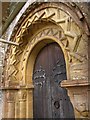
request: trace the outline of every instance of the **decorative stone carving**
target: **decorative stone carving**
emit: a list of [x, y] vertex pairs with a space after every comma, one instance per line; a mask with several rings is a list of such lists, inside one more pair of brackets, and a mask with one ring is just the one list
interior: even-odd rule
[[[18, 77], [20, 81], [21, 79], [25, 80], [25, 77], [20, 76], [21, 71], [24, 76], [26, 75], [22, 72], [24, 71], [25, 72], [25, 68], [24, 66], [27, 59], [28, 53], [29, 55], [30, 50], [29, 50], [31, 46], [35, 45], [36, 41], [39, 42], [39, 40], [38, 39], [45, 36], [52, 36], [58, 39], [60, 39], [63, 45], [63, 47], [68, 53], [69, 60], [70, 62], [77, 61], [85, 61], [85, 57], [83, 57], [83, 54], [85, 54], [84, 56], [88, 53], [80, 53], [81, 50], [79, 50], [79, 53], [77, 52], [79, 47], [82, 46], [83, 42], [82, 40], [84, 37], [82, 30], [78, 27], [74, 21], [71, 16], [70, 16], [66, 13], [58, 8], [59, 9], [55, 8], [47, 7], [49, 8], [45, 8], [42, 10], [37, 11], [36, 13], [29, 17], [25, 23], [25, 25], [24, 23], [20, 29], [20, 33], [19, 31], [18, 34], [16, 38], [16, 43], [17, 41], [20, 45], [20, 47], [19, 48], [15, 47], [11, 47], [11, 56], [9, 60], [10, 62], [9, 79], [11, 78], [18, 81]], [[27, 36], [26, 32], [27, 30], [29, 35], [29, 30], [28, 28], [33, 24], [39, 20], [44, 20], [42, 19], [52, 20], [56, 22], [56, 23], [59, 27], [59, 29], [54, 29], [54, 28], [49, 29], [49, 28], [43, 31], [43, 30], [31, 40], [30, 41], [27, 48], [29, 48], [24, 50], [25, 51], [23, 55], [24, 55], [23, 59], [23, 63], [24, 64], [20, 63], [20, 56], [22, 55], [23, 51], [24, 48], [21, 46], [25, 46], [26, 43], [27, 45], [27, 41], [24, 40], [24, 36]], [[21, 64], [22, 67], [20, 68], [17, 67]], [[58, 12], [58, 16], [57, 14]]]
[[[66, 60], [67, 64], [68, 62], [67, 70], [69, 74], [69, 75], [66, 86], [64, 82], [63, 86], [65, 87], [69, 86], [71, 88], [67, 90], [70, 92], [71, 90], [70, 96], [72, 100], [75, 109], [83, 116], [87, 117], [88, 111], [86, 103], [85, 104], [86, 100], [82, 101], [81, 100], [76, 101], [79, 95], [80, 95], [80, 100], [82, 96], [82, 90], [83, 86], [81, 89], [82, 83], [82, 79], [87, 80], [87, 70], [88, 68], [86, 67], [88, 63], [87, 64], [88, 59], [87, 54], [87, 46], [88, 36], [87, 38], [88, 31], [88, 27], [86, 23], [84, 18], [83, 17], [83, 22], [81, 21], [82, 17], [82, 15], [79, 10], [76, 10], [76, 5], [74, 8], [67, 3], [67, 4], [63, 3], [59, 2], [61, 3], [41, 3], [45, 5], [39, 5], [39, 7], [32, 11], [33, 12], [28, 11], [28, 16], [26, 16], [26, 18], [19, 27], [18, 31], [15, 32], [15, 35], [13, 41], [19, 43], [19, 47], [9, 47], [8, 54], [9, 52], [7, 63], [5, 68], [7, 77], [5, 83], [7, 83], [11, 81], [19, 83], [22, 81], [21, 85], [24, 85], [28, 83], [26, 79], [27, 72], [26, 74], [26, 72], [28, 59], [33, 49], [36, 45], [37, 44], [45, 39], [52, 39], [53, 41], [58, 43], [65, 53], [64, 53]], [[26, 117], [26, 104], [27, 94], [25, 89], [24, 91], [22, 87], [18, 93], [19, 97], [20, 109], [20, 117]], [[12, 92], [8, 92], [7, 97], [8, 101], [13, 101], [14, 99], [14, 93]], [[78, 94], [78, 89], [74, 86], [78, 86], [78, 83], [80, 83], [79, 87], [80, 87], [79, 91], [81, 92]], [[31, 97], [29, 98], [32, 98], [32, 91], [30, 91], [31, 93]], [[82, 84], [84, 85], [86, 84], [86, 80], [85, 83]], [[81, 65], [83, 68], [80, 69]], [[29, 75], [29, 81], [31, 76], [30, 77]], [[74, 89], [75, 90], [77, 91], [75, 93]], [[30, 105], [33, 103], [32, 101]], [[46, 43], [47, 42], [43, 43], [46, 44]], [[76, 14], [79, 13], [81, 14]], [[85, 27], [85, 32], [84, 30]], [[78, 77], [78, 82], [77, 80]], [[72, 90], [70, 89], [73, 88]]]
[[88, 103], [88, 98], [87, 94], [76, 94], [78, 95], [74, 95], [74, 104], [76, 110], [78, 110], [76, 111], [80, 113], [82, 117], [88, 117], [89, 115], [88, 116], [89, 112]]
[[8, 102], [15, 102], [15, 92], [12, 90], [13, 91], [9, 90], [8, 89], [6, 96]]
[[76, 80], [78, 79], [74, 80], [66, 80], [62, 81], [61, 86], [67, 89], [68, 90], [68, 94], [70, 97], [70, 99], [73, 105], [75, 110], [76, 118], [89, 118], [90, 109], [89, 108], [89, 95], [88, 91], [90, 86], [90, 82], [89, 84], [88, 80], [83, 80], [85, 79], [81, 80]]
[[19, 94], [19, 99], [20, 101], [25, 100], [26, 100], [27, 94], [25, 90], [20, 90], [18, 94]]

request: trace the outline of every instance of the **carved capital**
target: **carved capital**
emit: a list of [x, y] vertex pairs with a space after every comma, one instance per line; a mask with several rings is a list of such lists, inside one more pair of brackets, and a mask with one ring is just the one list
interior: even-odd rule
[[19, 101], [26, 101], [27, 95], [26, 90], [20, 90], [18, 94], [19, 94]]
[[9, 91], [7, 91], [6, 96], [8, 102], [14, 102], [15, 100], [15, 91], [11, 90]]

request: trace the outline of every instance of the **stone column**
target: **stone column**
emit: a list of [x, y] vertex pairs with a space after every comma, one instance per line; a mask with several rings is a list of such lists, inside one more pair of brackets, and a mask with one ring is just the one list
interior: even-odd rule
[[20, 103], [18, 98], [19, 96], [18, 95], [18, 91], [20, 90], [16, 91], [16, 95], [15, 104], [15, 118], [19, 118], [20, 110]]
[[27, 118], [33, 118], [33, 92], [34, 86], [33, 85], [29, 85], [27, 88]]
[[15, 102], [15, 118], [19, 118], [19, 114], [20, 114], [19, 110], [20, 106], [19, 107], [19, 102]]
[[20, 109], [19, 113], [20, 111], [20, 118], [26, 118], [26, 99], [27, 95], [26, 90], [22, 89], [19, 91], [19, 99]]
[[15, 103], [12, 101], [8, 101], [8, 118], [14, 118], [15, 116]]
[[8, 90], [7, 95], [7, 100], [8, 112], [8, 116], [6, 117], [11, 118], [15, 118], [15, 91], [13, 90]]
[[8, 117], [8, 113], [7, 109], [8, 109], [7, 103], [6, 92], [5, 90], [2, 91], [3, 95], [3, 105], [2, 114], [2, 118], [7, 118]]

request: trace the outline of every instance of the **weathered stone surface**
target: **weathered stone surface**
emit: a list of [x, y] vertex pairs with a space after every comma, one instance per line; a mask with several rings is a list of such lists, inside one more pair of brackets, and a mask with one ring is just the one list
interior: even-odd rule
[[[76, 111], [76, 117], [88, 117], [88, 112], [87, 105], [88, 103], [86, 99], [87, 97], [87, 90], [84, 86], [84, 85], [88, 86], [88, 53], [88, 39], [89, 31], [88, 26], [86, 20], [88, 21], [89, 20], [88, 15], [86, 15], [81, 12], [82, 8], [88, 9], [84, 7], [81, 6], [88, 6], [88, 4], [79, 3], [77, 4], [81, 9], [81, 11], [76, 6], [74, 3], [39, 3], [28, 6], [34, 1], [28, 1], [22, 9], [11, 24], [5, 34], [8, 35], [5, 37], [9, 40], [11, 39], [16, 42], [19, 43], [19, 47], [12, 46], [8, 46], [5, 62], [4, 73], [3, 90], [9, 91], [8, 94], [6, 92], [5, 96], [7, 96], [8, 95], [10, 99], [8, 103], [5, 101], [6, 107], [9, 103], [10, 108], [14, 108], [11, 115], [10, 111], [6, 110], [7, 112], [7, 116], [22, 118], [23, 117], [33, 117], [33, 88], [32, 75], [33, 67], [36, 56], [41, 48], [46, 44], [52, 42], [52, 40], [60, 45], [63, 50], [65, 56], [67, 71], [67, 83], [65, 82], [63, 86], [67, 88], [67, 86], [72, 87], [68, 90], [72, 102]], [[47, 36], [50, 40], [47, 42], [42, 40], [47, 38]], [[80, 90], [83, 88], [85, 98], [84, 97]], [[36, 45], [40, 42], [42, 43], [37, 46], [36, 48]], [[78, 115], [77, 110], [79, 110], [79, 113], [83, 113]], [[26, 105], [30, 105], [27, 108], [26, 110]], [[82, 81], [86, 80], [82, 85]], [[14, 96], [10, 93], [14, 92]], [[87, 13], [87, 10], [85, 10], [85, 13]], [[77, 90], [75, 88], [78, 86]], [[85, 19], [84, 17], [83, 15], [85, 15]], [[10, 102], [11, 100], [12, 98], [12, 102]], [[30, 84], [30, 87], [26, 87], [29, 86]], [[31, 111], [30, 113], [28, 112]]]

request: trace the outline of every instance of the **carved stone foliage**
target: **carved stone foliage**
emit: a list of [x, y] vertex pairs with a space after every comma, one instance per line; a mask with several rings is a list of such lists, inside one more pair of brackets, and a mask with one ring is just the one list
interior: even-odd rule
[[[42, 38], [47, 37], [45, 36], [56, 38], [54, 39], [58, 39], [58, 43], [60, 43], [62, 48], [67, 52], [68, 56], [68, 61], [71, 66], [70, 65], [71, 68], [69, 69], [72, 69], [72, 72], [76, 70], [72, 68], [72, 66], [76, 63], [82, 63], [86, 62], [87, 63], [88, 56], [87, 55], [87, 42], [88, 38], [87, 36], [81, 28], [74, 22], [77, 22], [73, 20], [75, 20], [73, 16], [72, 18], [72, 13], [67, 14], [69, 9], [69, 7], [66, 12], [64, 11], [62, 5], [61, 8], [52, 6], [51, 7], [51, 3], [49, 8], [49, 6], [42, 9], [41, 8], [39, 9], [38, 7], [37, 11], [30, 13], [25, 20], [19, 29], [15, 37], [15, 41], [19, 43], [20, 47], [11, 47], [10, 50], [10, 54], [8, 59], [9, 63], [7, 68], [8, 72], [8, 80], [19, 81], [25, 80], [25, 72], [27, 60], [31, 50], [40, 40]], [[33, 25], [41, 22], [42, 24], [42, 21], [49, 22], [51, 22], [57, 26], [58, 27], [50, 27], [44, 28], [39, 31], [38, 30], [38, 25], [36, 30], [35, 28], [35, 31], [38, 31], [34, 35], [34, 31], [32, 35], [30, 30], [29, 32], [30, 27]], [[27, 37], [30, 33], [30, 39], [27, 39]], [[70, 76], [70, 79], [73, 79], [73, 76]], [[76, 71], [76, 72], [78, 72], [77, 68]], [[32, 29], [34, 29], [33, 26]], [[77, 16], [76, 19], [77, 21]], [[75, 15], [76, 17], [76, 14]]]

